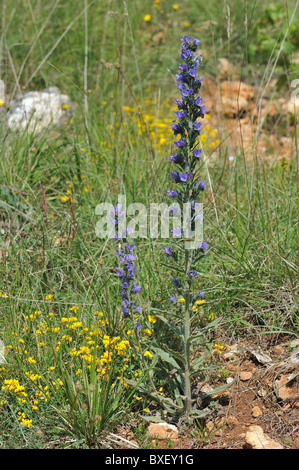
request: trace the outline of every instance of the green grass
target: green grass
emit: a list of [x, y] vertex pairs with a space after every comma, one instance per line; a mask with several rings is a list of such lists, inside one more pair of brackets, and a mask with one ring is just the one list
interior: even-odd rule
[[[160, 125], [173, 118], [172, 100], [176, 95], [174, 76], [178, 62], [179, 39], [184, 33], [200, 38], [204, 56], [203, 75], [216, 76], [217, 58], [225, 56], [235, 63], [242, 63], [243, 79], [255, 86], [259, 84], [268, 64], [268, 56], [258, 68], [247, 57], [248, 44], [255, 45], [251, 26], [263, 16], [265, 2], [249, 2], [245, 11], [237, 1], [225, 2], [181, 2], [176, 12], [168, 2], [160, 1], [163, 12], [156, 10], [152, 1], [71, 2], [53, 1], [46, 6], [40, 0], [7, 2], [2, 22], [0, 61], [8, 98], [21, 91], [57, 86], [77, 104], [70, 122], [62, 129], [47, 130], [34, 137], [26, 133], [14, 134], [7, 131], [2, 121], [0, 143], [0, 308], [0, 337], [6, 345], [13, 344], [3, 378], [19, 379], [29, 393], [36, 393], [36, 382], [31, 383], [25, 373], [31, 370], [22, 353], [18, 354], [16, 334], [26, 339], [26, 346], [38, 359], [35, 373], [42, 374], [41, 385], [52, 387], [49, 401], [41, 403], [38, 412], [33, 412], [26, 400], [25, 408], [34, 423], [29, 429], [21, 427], [16, 415], [24, 406], [14, 395], [2, 410], [0, 441], [2, 447], [55, 447], [61, 437], [63, 446], [100, 445], [95, 435], [101, 431], [106, 435], [115, 424], [109, 413], [119, 405], [125, 423], [153, 404], [147, 397], [137, 403], [130, 388], [122, 397], [118, 388], [111, 402], [106, 405], [107, 422], [86, 416], [85, 400], [93, 400], [95, 378], [87, 374], [82, 398], [70, 429], [70, 409], [76, 395], [75, 378], [63, 373], [63, 363], [68, 360], [69, 345], [62, 344], [59, 375], [68, 393], [56, 390], [46, 369], [59, 359], [50, 347], [57, 339], [55, 335], [47, 337], [47, 355], [39, 347], [35, 323], [30, 326], [26, 317], [39, 310], [44, 321], [52, 310], [56, 327], [74, 304], [79, 307], [79, 318], [89, 330], [94, 323], [94, 311], [101, 310], [110, 322], [110, 336], [124, 334], [119, 325], [121, 314], [117, 280], [113, 272], [117, 262], [114, 243], [99, 240], [95, 233], [97, 203], [105, 201], [116, 203], [118, 194], [126, 194], [128, 204], [136, 201], [145, 204], [166, 201], [165, 191], [169, 182], [168, 156], [172, 149], [172, 138]], [[208, 159], [202, 170], [204, 179], [209, 182], [204, 202], [204, 232], [210, 246], [208, 255], [200, 266], [199, 288], [205, 291], [204, 317], [197, 321], [200, 328], [212, 313], [221, 320], [221, 329], [216, 332], [224, 338], [281, 330], [298, 336], [298, 156], [295, 152], [285, 164], [262, 159], [253, 148], [251, 158], [246, 160], [240, 148], [233, 163], [228, 162], [229, 151], [224, 137], [215, 159]], [[149, 324], [147, 314], [159, 311], [172, 315], [169, 297], [171, 278], [161, 251], [163, 240], [137, 240], [138, 278], [141, 285], [144, 321], [154, 332], [161, 344], [172, 345], [173, 338], [166, 327]], [[145, 369], [151, 363], [129, 355], [128, 362], [147, 380]], [[291, 129], [282, 120], [277, 126], [282, 136]], [[150, 384], [158, 390], [165, 378], [162, 371], [156, 382]], [[286, 84], [274, 93], [281, 97], [290, 92]], [[155, 124], [139, 133], [143, 119]], [[269, 36], [282, 40], [275, 29], [269, 28]], [[289, 1], [287, 15], [291, 16], [296, 2]], [[208, 136], [206, 156], [210, 154], [212, 137]], [[157, 144], [158, 133], [165, 135], [165, 143]], [[286, 63], [285, 75], [288, 80], [293, 72]], [[153, 15], [149, 23], [142, 21], [145, 14]], [[72, 343], [80, 347], [80, 336], [75, 336]], [[50, 292], [53, 296], [52, 303], [44, 299]], [[94, 428], [99, 421], [104, 423], [100, 430]], [[150, 346], [150, 341], [144, 339], [144, 347]], [[161, 43], [155, 36], [161, 32]], [[70, 198], [63, 203], [61, 195]], [[24, 333], [24, 326], [33, 328]]]

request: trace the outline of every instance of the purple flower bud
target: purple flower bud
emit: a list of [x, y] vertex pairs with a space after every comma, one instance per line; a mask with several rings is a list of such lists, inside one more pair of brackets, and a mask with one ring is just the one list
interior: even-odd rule
[[186, 173], [181, 173], [179, 176], [180, 181], [185, 182], [189, 180], [192, 175], [193, 174], [188, 172]]
[[174, 229], [169, 232], [176, 238], [179, 238], [182, 234], [182, 230], [180, 229]]
[[174, 142], [175, 147], [180, 148], [184, 147], [187, 143], [186, 140], [182, 139], [178, 140]]
[[135, 246], [134, 244], [129, 244], [131, 245], [125, 245], [125, 250], [128, 251], [133, 251]]
[[187, 68], [188, 68], [186, 63], [182, 63], [184, 64], [180, 64], [178, 68], [181, 72], [182, 70], [182, 72], [187, 70]]
[[208, 245], [206, 241], [202, 242], [202, 243], [200, 247], [201, 250], [203, 251], [207, 249], [208, 247]]
[[202, 99], [201, 97], [197, 97], [194, 101], [194, 105], [198, 107], [200, 107], [202, 103]]
[[188, 72], [190, 76], [195, 78], [197, 74], [197, 72], [196, 68], [191, 68]]
[[203, 214], [199, 214], [197, 215], [196, 215], [194, 219], [195, 221], [199, 221], [203, 220]]
[[187, 115], [187, 111], [177, 111], [176, 110], [175, 115], [177, 119], [182, 119], [186, 117]]
[[188, 50], [182, 50], [180, 57], [183, 59], [187, 59], [190, 55], [190, 51]]
[[171, 177], [177, 182], [180, 181], [180, 175], [178, 171], [175, 171], [171, 173]]
[[129, 315], [129, 311], [124, 307], [122, 307], [122, 311], [125, 317], [128, 317]]
[[131, 290], [136, 293], [136, 292], [140, 292], [142, 290], [140, 285], [137, 285], [136, 281], [135, 283], [133, 283]]
[[172, 249], [169, 247], [163, 247], [164, 252], [168, 255], [171, 255], [172, 253]]
[[187, 98], [189, 95], [189, 89], [185, 88], [181, 90], [181, 93], [183, 98]]
[[180, 108], [183, 106], [183, 103], [178, 99], [173, 100], [175, 101], [179, 109]]
[[199, 121], [200, 122], [195, 122], [193, 125], [194, 130], [198, 131], [199, 132], [201, 128], [201, 122]]
[[141, 329], [141, 324], [142, 323], [138, 322], [136, 324], [136, 329], [139, 330]]
[[114, 215], [115, 214], [119, 214], [121, 210], [122, 206], [122, 205], [118, 203], [119, 204], [116, 204], [113, 208]]
[[168, 190], [167, 192], [168, 196], [173, 197], [175, 197], [179, 195], [179, 192], [176, 190]]
[[173, 295], [170, 295], [170, 300], [174, 305], [177, 301], [176, 300], [176, 297]]
[[174, 123], [172, 125], [172, 129], [174, 133], [174, 135], [181, 134], [182, 134], [184, 130], [182, 126], [180, 124]]
[[205, 180], [203, 180], [200, 182], [197, 181], [195, 186], [197, 186], [195, 187], [201, 190], [204, 190], [206, 186]]
[[196, 271], [193, 270], [189, 271], [189, 276], [192, 278], [197, 276], [198, 274], [198, 272]]
[[202, 149], [194, 149], [193, 152], [193, 156], [196, 158], [200, 158], [202, 151]]
[[170, 161], [174, 163], [181, 163], [183, 160], [183, 156], [180, 154], [175, 153], [175, 155], [171, 155], [169, 158]]
[[179, 286], [177, 287], [181, 286], [181, 280], [175, 277], [173, 277], [173, 282], [174, 286]]
[[186, 80], [186, 75], [182, 74], [176, 74], [176, 78], [178, 82], [181, 81], [182, 81], [182, 82]]

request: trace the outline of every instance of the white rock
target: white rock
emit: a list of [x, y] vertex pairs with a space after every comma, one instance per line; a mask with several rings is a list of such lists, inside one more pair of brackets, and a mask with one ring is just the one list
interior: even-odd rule
[[226, 383], [229, 384], [233, 383], [234, 382], [234, 378], [230, 377], [229, 376], [226, 380]]
[[151, 423], [148, 429], [148, 432], [151, 437], [158, 439], [174, 439], [178, 438], [178, 429], [173, 425], [163, 422], [161, 423]]
[[60, 93], [59, 89], [56, 87], [51, 87], [42, 91], [32, 91], [28, 92], [23, 95], [18, 97], [10, 103], [10, 108], [7, 114], [7, 124], [10, 129], [16, 131], [22, 131], [28, 128], [28, 133], [37, 133], [44, 129], [54, 125], [60, 125], [65, 117], [66, 116], [66, 112], [72, 105], [68, 96]]
[[261, 427], [256, 425], [252, 425], [246, 434], [245, 439], [245, 447], [248, 449], [284, 449], [281, 445], [266, 435]]

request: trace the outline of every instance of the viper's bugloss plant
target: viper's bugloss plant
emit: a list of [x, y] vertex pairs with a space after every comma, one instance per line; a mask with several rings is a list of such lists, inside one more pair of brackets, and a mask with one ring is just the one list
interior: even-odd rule
[[[198, 213], [200, 195], [205, 189], [205, 181], [201, 178], [200, 169], [203, 150], [200, 145], [201, 120], [205, 114], [205, 107], [202, 99], [198, 94], [202, 85], [202, 80], [198, 72], [202, 57], [197, 52], [199, 41], [189, 36], [183, 36], [180, 55], [182, 62], [178, 67], [177, 84], [181, 97], [175, 100], [178, 109], [175, 113], [175, 119], [172, 125], [172, 129], [176, 139], [174, 143], [175, 150], [168, 160], [176, 167], [170, 174], [175, 187], [169, 189], [167, 193], [171, 200], [176, 203], [176, 208], [180, 209], [179, 218], [183, 212], [183, 208], [190, 207], [190, 220], [191, 230], [194, 230], [196, 222], [202, 219], [202, 214]], [[174, 304], [174, 308], [178, 307], [176, 318], [180, 324], [179, 335], [183, 344], [183, 357], [182, 361], [183, 377], [183, 398], [185, 413], [190, 413], [192, 408], [191, 389], [191, 379], [193, 372], [191, 361], [191, 346], [194, 338], [199, 336], [192, 329], [192, 314], [203, 300], [204, 293], [194, 285], [199, 273], [197, 269], [198, 262], [204, 255], [208, 247], [207, 243], [203, 241], [194, 244], [191, 248], [186, 246], [186, 234], [183, 229], [176, 228], [171, 231], [173, 238], [169, 243], [173, 242], [174, 247], [170, 246], [163, 247], [165, 256], [169, 258], [169, 265], [173, 259], [173, 269], [178, 271], [173, 278], [173, 287], [175, 291], [170, 297], [170, 301]], [[175, 216], [175, 209], [170, 211]]]
[[122, 313], [125, 318], [131, 317], [135, 327], [138, 329], [141, 327], [140, 322], [134, 322], [134, 315], [141, 311], [141, 307], [135, 304], [134, 297], [137, 293], [141, 291], [141, 287], [135, 279], [135, 272], [138, 267], [134, 264], [136, 260], [136, 256], [134, 253], [135, 245], [127, 243], [129, 229], [125, 226], [120, 229], [120, 222], [124, 215], [121, 204], [118, 204], [113, 207], [113, 214], [114, 218], [110, 220], [116, 229], [117, 233], [115, 233], [114, 238], [118, 243], [118, 248], [122, 249], [116, 249], [116, 253], [118, 257], [121, 269], [117, 268], [116, 273], [120, 280], [120, 288], [119, 293], [122, 299]]
[[[136, 293], [141, 291], [141, 286], [135, 280], [135, 272], [137, 268], [134, 264], [136, 257], [133, 252], [135, 247], [134, 243], [129, 245], [130, 244], [125, 243], [122, 251], [116, 250], [122, 269], [117, 269], [116, 272], [121, 281], [119, 294], [122, 298], [122, 310], [124, 317], [134, 316], [134, 312], [141, 312], [141, 307], [137, 306], [133, 299], [133, 298]], [[137, 329], [139, 324], [137, 323]]]

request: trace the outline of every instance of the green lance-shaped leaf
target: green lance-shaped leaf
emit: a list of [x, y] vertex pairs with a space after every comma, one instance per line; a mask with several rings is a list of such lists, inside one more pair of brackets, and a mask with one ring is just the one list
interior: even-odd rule
[[161, 359], [169, 364], [174, 368], [178, 370], [182, 369], [181, 368], [180, 366], [174, 358], [174, 357], [164, 350], [158, 347], [153, 346], [152, 348], [156, 353], [156, 354], [160, 356]]
[[235, 378], [233, 381], [227, 384], [225, 384], [210, 391], [205, 392], [203, 397], [205, 397], [213, 395], [218, 393], [230, 387], [234, 384], [235, 380]]

